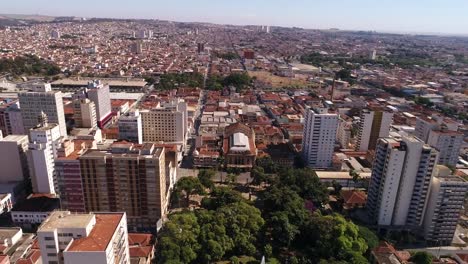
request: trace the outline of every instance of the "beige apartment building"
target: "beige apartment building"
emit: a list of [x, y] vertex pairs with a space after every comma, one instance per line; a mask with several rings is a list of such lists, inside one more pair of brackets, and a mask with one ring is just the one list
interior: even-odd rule
[[89, 150], [80, 157], [81, 176], [85, 207], [87, 212], [100, 211], [117, 212], [121, 211], [126, 212], [129, 226], [138, 229], [155, 229], [158, 221], [167, 213], [167, 200], [165, 151], [164, 147], [157, 147], [151, 143], [146, 143], [142, 145], [137, 145], [130, 143], [114, 143], [108, 151], [96, 150]]

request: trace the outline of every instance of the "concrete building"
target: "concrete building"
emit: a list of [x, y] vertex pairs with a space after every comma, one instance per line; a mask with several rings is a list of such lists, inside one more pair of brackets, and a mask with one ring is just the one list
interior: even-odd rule
[[332, 166], [332, 160], [339, 119], [338, 113], [329, 112], [327, 108], [320, 107], [307, 109], [305, 115], [305, 121], [303, 133], [303, 138], [302, 155], [306, 165], [313, 168], [327, 168]]
[[154, 230], [158, 221], [167, 213], [167, 202], [165, 149], [150, 143], [146, 143], [142, 145], [135, 145], [131, 143], [115, 143], [107, 150], [88, 150], [79, 158], [83, 185], [83, 192], [86, 210], [90, 212], [95, 211], [123, 211], [127, 213], [129, 225], [137, 229]]
[[240, 123], [236, 123], [226, 127], [223, 140], [223, 149], [225, 160], [225, 165], [227, 168], [231, 168], [250, 169], [255, 165], [255, 161], [258, 151], [255, 144], [255, 134], [253, 129], [245, 125]]
[[185, 147], [188, 128], [187, 113], [187, 104], [182, 100], [176, 100], [165, 104], [162, 104], [155, 108], [150, 110], [144, 110], [140, 111], [142, 117], [143, 133], [143, 142], [155, 142], [176, 143]]
[[424, 236], [427, 241], [439, 246], [447, 246], [451, 245], [460, 215], [463, 207], [466, 194], [468, 191], [468, 183], [460, 177], [450, 175], [450, 170], [447, 168], [448, 173], [440, 174], [432, 179], [431, 188], [424, 219]]
[[375, 108], [371, 108], [362, 110], [360, 117], [359, 129], [357, 137], [356, 146], [356, 151], [364, 151], [376, 149], [375, 148], [378, 138], [384, 138], [389, 136], [390, 129], [393, 119], [393, 112], [387, 111], [383, 109]]
[[42, 263], [73, 264], [81, 264], [85, 263], [102, 264], [130, 264], [130, 259], [128, 237], [126, 215], [125, 213], [101, 213], [79, 214], [72, 214], [68, 211], [54, 211], [41, 225], [37, 233], [42, 259]]
[[42, 125], [30, 130], [30, 141], [28, 153], [28, 161], [32, 183], [33, 192], [38, 193], [49, 193], [54, 194], [56, 191], [55, 167], [54, 160], [57, 156], [57, 151], [60, 145], [61, 140], [60, 127], [56, 124], [50, 124], [45, 121]]
[[46, 114], [49, 122], [58, 124], [60, 129], [60, 133], [63, 137], [67, 136], [65, 117], [62, 97], [62, 93], [58, 91], [52, 91], [51, 86], [48, 82], [44, 84], [38, 84], [30, 86], [30, 92], [21, 92], [18, 94], [24, 128], [26, 133], [31, 129], [35, 127], [39, 124], [38, 120], [43, 112]]
[[95, 147], [93, 146], [88, 146], [94, 144], [94, 140], [77, 140], [73, 141], [64, 141], [58, 151], [58, 156], [55, 160], [55, 176], [57, 180], [58, 192], [60, 194], [61, 204], [62, 208], [74, 212], [86, 212], [83, 194], [83, 184], [81, 174], [81, 168], [79, 160], [79, 157], [87, 147]]
[[346, 149], [348, 148], [351, 141], [351, 134], [352, 126], [352, 122], [348, 121], [345, 120], [340, 118], [339, 123], [337, 134], [337, 139], [340, 144], [342, 148]]
[[19, 107], [19, 101], [11, 102], [3, 105], [2, 106], [0, 102], [0, 130], [3, 134], [3, 136], [12, 135], [21, 135], [25, 134], [21, 111]]
[[118, 122], [119, 134], [119, 139], [125, 140], [136, 143], [141, 144], [143, 141], [143, 137], [142, 118], [138, 109], [127, 114], [120, 117]]
[[454, 166], [458, 163], [459, 158], [460, 150], [462, 146], [464, 138], [464, 134], [460, 132], [452, 131], [445, 129], [435, 130], [430, 131], [427, 141], [429, 145], [435, 148], [440, 152], [439, 157], [438, 164]]
[[112, 109], [110, 95], [110, 89], [108, 84], [105, 84], [98, 80], [88, 83], [87, 92], [87, 97], [95, 104], [97, 121], [98, 121], [98, 126], [102, 128], [111, 118], [111, 111]]
[[0, 140], [0, 183], [17, 182], [24, 181], [29, 179], [29, 173], [27, 157], [28, 143], [29, 143], [27, 135], [10, 135]]
[[77, 99], [73, 101], [73, 111], [74, 115], [75, 127], [82, 128], [96, 128], [97, 126], [97, 121], [96, 108], [94, 102], [88, 99]]
[[381, 226], [393, 226], [414, 228], [422, 225], [430, 185], [438, 155], [437, 151], [413, 136], [403, 135], [401, 139], [391, 138], [382, 138], [378, 140], [369, 188], [367, 207], [371, 221]]
[[31, 194], [27, 199], [17, 202], [14, 206], [11, 211], [11, 217], [12, 221], [15, 225], [20, 227], [29, 229], [34, 228], [38, 226], [54, 211], [60, 209], [60, 199], [54, 195], [48, 194]]

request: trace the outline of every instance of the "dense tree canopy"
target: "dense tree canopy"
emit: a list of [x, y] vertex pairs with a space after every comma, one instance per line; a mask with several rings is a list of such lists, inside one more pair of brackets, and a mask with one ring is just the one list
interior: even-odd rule
[[169, 263], [170, 260], [174, 263], [208, 263], [232, 256], [237, 256], [244, 255], [251, 256], [257, 254], [257, 238], [264, 222], [258, 209], [244, 202], [236, 202], [221, 207], [216, 210], [209, 210], [201, 209], [194, 212], [184, 212], [173, 215], [163, 229], [160, 235], [159, 242], [158, 263]]
[[9, 73], [15, 75], [34, 75], [49, 76], [56, 75], [60, 73], [60, 68], [51, 62], [41, 59], [36, 56], [32, 55], [26, 55], [24, 56], [20, 56], [13, 59], [4, 58], [0, 59], [0, 73]]
[[199, 73], [166, 73], [168, 74], [161, 75], [159, 83], [157, 86], [158, 89], [167, 90], [174, 89], [180, 87], [186, 86], [191, 87], [203, 87], [204, 76]]

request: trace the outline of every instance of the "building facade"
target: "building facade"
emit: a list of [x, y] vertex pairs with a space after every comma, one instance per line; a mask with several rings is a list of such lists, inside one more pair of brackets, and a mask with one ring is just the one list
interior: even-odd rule
[[439, 157], [438, 163], [444, 165], [455, 166], [458, 162], [459, 158], [460, 150], [463, 144], [464, 134], [460, 132], [446, 130], [445, 128], [441, 130], [432, 130], [429, 134], [427, 143], [438, 150], [440, 152]]
[[56, 186], [57, 184], [55, 176], [55, 167], [54, 160], [57, 156], [57, 151], [61, 141], [60, 127], [56, 124], [43, 123], [42, 125], [30, 130], [30, 142], [28, 152], [28, 161], [33, 190], [36, 193], [49, 193], [53, 194], [56, 193]]
[[330, 112], [325, 108], [315, 108], [306, 110], [303, 134], [302, 156], [306, 165], [313, 168], [327, 168], [331, 167], [338, 125], [338, 114]]
[[19, 100], [24, 129], [26, 133], [31, 129], [37, 126], [40, 122], [39, 120], [43, 112], [47, 115], [48, 121], [59, 125], [60, 133], [63, 137], [67, 136], [65, 117], [62, 96], [62, 92], [52, 91], [50, 84], [47, 83], [31, 87], [31, 92], [22, 92], [18, 93]]
[[223, 148], [225, 163], [226, 168], [236, 168], [245, 169], [252, 168], [255, 164], [255, 160], [258, 152], [255, 143], [255, 134], [252, 128], [240, 123], [236, 123], [226, 127], [223, 140]]
[[42, 259], [42, 263], [73, 264], [93, 263], [94, 264], [130, 264], [130, 259], [126, 214], [124, 213], [101, 213], [79, 214], [72, 214], [68, 211], [54, 211], [41, 225], [37, 233]]
[[176, 143], [185, 146], [187, 133], [188, 129], [187, 124], [187, 106], [185, 102], [181, 101], [175, 101], [150, 110], [144, 110], [140, 111], [142, 117], [143, 135], [143, 142], [157, 142], [162, 141], [168, 143]]
[[120, 116], [118, 123], [119, 133], [119, 139], [126, 140], [138, 144], [142, 144], [143, 140], [143, 136], [142, 119], [139, 110], [134, 111], [130, 112], [126, 115]]
[[420, 227], [423, 219], [430, 185], [438, 155], [437, 151], [425, 144], [420, 140], [411, 136], [404, 136], [400, 139], [392, 138], [382, 138], [378, 140], [369, 188], [367, 207], [371, 221], [381, 226]]
[[468, 191], [468, 182], [459, 177], [450, 175], [441, 175], [433, 178], [431, 186], [431, 191], [424, 220], [424, 235], [426, 240], [438, 246], [450, 246], [452, 242], [460, 215], [464, 204], [466, 194]]
[[97, 126], [97, 121], [96, 108], [94, 102], [88, 99], [77, 99], [73, 101], [73, 111], [74, 115], [75, 127], [82, 128], [96, 128]]
[[86, 212], [101, 211], [108, 211], [112, 212], [123, 211], [127, 213], [129, 225], [138, 229], [151, 229], [156, 227], [156, 223], [167, 213], [167, 201], [166, 178], [165, 149], [149, 143], [141, 145], [137, 145], [126, 143], [115, 143], [108, 151], [94, 150], [87, 150], [79, 159], [80, 163]]
[[27, 157], [28, 143], [29, 143], [27, 135], [10, 135], [0, 140], [0, 183], [15, 182], [29, 180], [29, 171]]
[[359, 127], [356, 144], [356, 151], [361, 151], [374, 150], [377, 142], [378, 138], [384, 138], [389, 136], [390, 129], [393, 119], [393, 112], [382, 110], [384, 109], [373, 108], [369, 109], [365, 109], [361, 112], [360, 119]]
[[111, 118], [111, 114], [112, 106], [111, 108], [110, 90], [109, 85], [105, 84], [98, 80], [97, 81], [89, 82], [87, 89], [87, 95], [88, 99], [92, 101], [95, 104], [97, 121], [98, 122], [98, 126], [102, 128]]

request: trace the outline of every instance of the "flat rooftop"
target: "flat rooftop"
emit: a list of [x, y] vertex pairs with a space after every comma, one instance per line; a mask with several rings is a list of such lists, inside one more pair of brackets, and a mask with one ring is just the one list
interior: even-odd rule
[[55, 211], [42, 223], [37, 232], [51, 232], [57, 229], [68, 228], [86, 228], [95, 216], [92, 214], [72, 214], [68, 211]]
[[18, 142], [26, 139], [27, 140], [28, 140], [28, 136], [26, 135], [9, 135], [0, 140], [1, 143], [1, 141], [6, 142]]
[[87, 237], [77, 239], [73, 241], [69, 247], [65, 250], [66, 252], [97, 251], [105, 251], [113, 236], [121, 220], [125, 213], [110, 213], [108, 214], [95, 214], [96, 220], [96, 224], [90, 233]]

